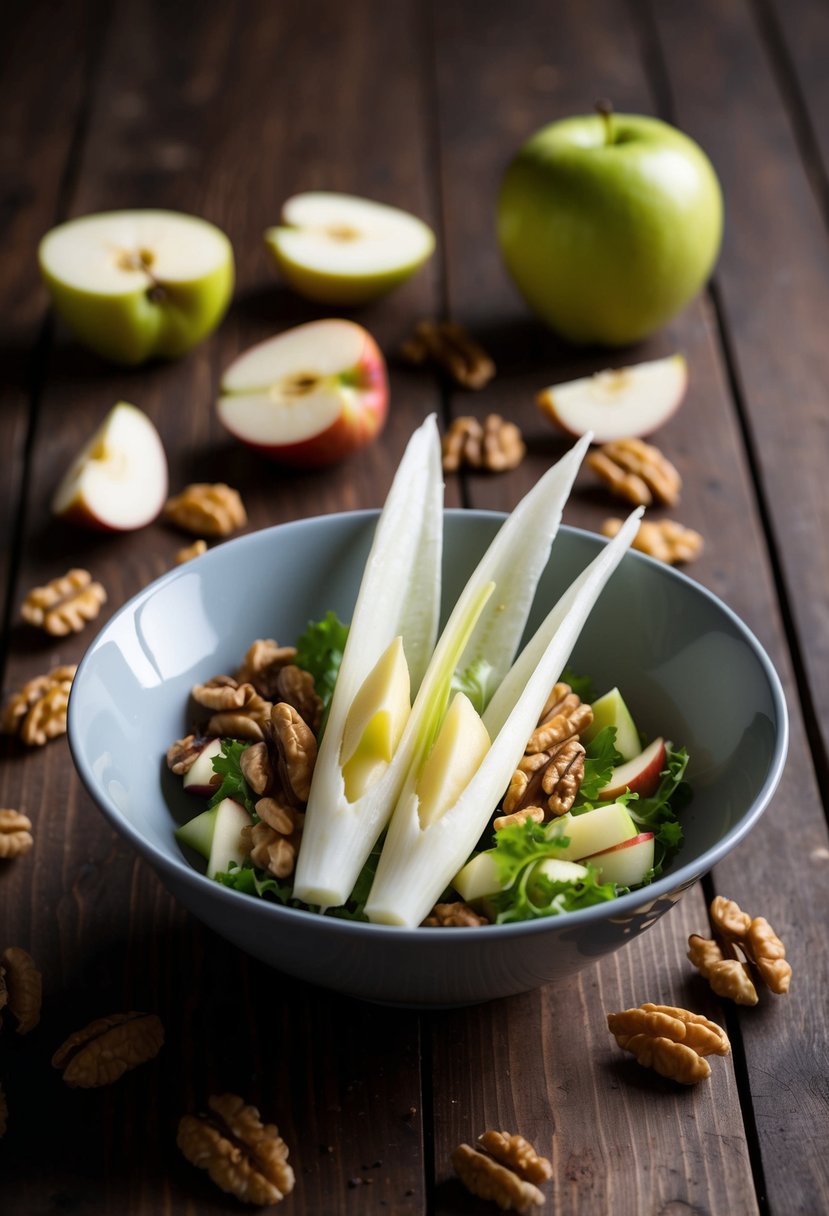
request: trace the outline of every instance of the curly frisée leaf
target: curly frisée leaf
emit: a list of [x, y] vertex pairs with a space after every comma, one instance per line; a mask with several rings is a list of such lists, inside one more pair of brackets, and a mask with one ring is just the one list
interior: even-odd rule
[[222, 738], [221, 743], [221, 752], [212, 759], [213, 770], [223, 778], [220, 784], [211, 797], [208, 806], [213, 808], [227, 798], [233, 799], [239, 803], [255, 818], [255, 797], [242, 772], [241, 765], [241, 756], [250, 744], [246, 742], [230, 738]]
[[341, 622], [333, 611], [328, 611], [322, 620], [309, 623], [297, 641], [296, 646], [297, 652], [294, 661], [297, 666], [307, 671], [313, 676], [315, 689], [322, 702], [323, 719], [327, 714], [339, 671], [348, 634], [348, 626]]

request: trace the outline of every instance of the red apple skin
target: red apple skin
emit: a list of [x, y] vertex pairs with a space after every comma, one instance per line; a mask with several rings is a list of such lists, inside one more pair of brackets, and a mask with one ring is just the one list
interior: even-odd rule
[[165, 480], [162, 494], [157, 504], [136, 522], [131, 523], [127, 528], [118, 526], [103, 520], [91, 510], [82, 495], [76, 495], [63, 511], [59, 513], [58, 518], [74, 525], [78, 525], [90, 530], [106, 533], [120, 533], [136, 530], [145, 526], [157, 518], [163, 507], [167, 497], [167, 484]]
[[655, 833], [645, 832], [621, 842], [609, 848], [585, 857], [579, 859], [580, 863], [594, 860], [609, 853], [616, 852], [646, 841], [653, 838]]
[[238, 432], [231, 432], [243, 443], [275, 462], [298, 468], [313, 469], [326, 467], [339, 462], [370, 443], [378, 436], [384, 425], [388, 414], [389, 394], [388, 380], [384, 356], [371, 335], [366, 332], [363, 351], [353, 374], [353, 386], [359, 391], [360, 397], [355, 409], [345, 409], [331, 426], [314, 436], [295, 444], [257, 444]]
[[[652, 795], [658, 787], [661, 773], [665, 767], [666, 759], [666, 750], [663, 738], [657, 738], [639, 756], [613, 770], [610, 782], [599, 791], [599, 799], [611, 801], [616, 799], [627, 790], [645, 797]], [[629, 774], [633, 773], [632, 777], [625, 775], [623, 769]], [[640, 761], [642, 767], [636, 767]]]

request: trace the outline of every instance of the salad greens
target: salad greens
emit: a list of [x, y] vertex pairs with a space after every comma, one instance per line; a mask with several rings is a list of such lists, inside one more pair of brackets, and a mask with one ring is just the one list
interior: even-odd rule
[[344, 651], [348, 634], [348, 626], [341, 621], [333, 611], [329, 610], [323, 619], [317, 622], [310, 622], [295, 644], [297, 651], [294, 661], [297, 666], [309, 672], [314, 678], [315, 689], [322, 702], [323, 723], [327, 716]]

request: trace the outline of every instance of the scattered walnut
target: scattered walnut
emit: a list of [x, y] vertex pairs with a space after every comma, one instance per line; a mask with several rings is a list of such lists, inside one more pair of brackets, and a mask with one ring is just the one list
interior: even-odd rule
[[532, 1183], [522, 1179], [515, 1173], [489, 1156], [464, 1143], [458, 1146], [452, 1154], [452, 1165], [466, 1188], [477, 1197], [495, 1202], [503, 1211], [513, 1211], [523, 1214], [529, 1213], [533, 1207], [542, 1207], [545, 1201], [542, 1192]]
[[96, 1020], [83, 1029], [71, 1035], [53, 1055], [52, 1064], [63, 1072], [63, 1080], [72, 1087], [87, 1088], [98, 1087], [115, 1082], [127, 1071], [155, 1057], [163, 1046], [164, 1032], [160, 1019], [154, 1014], [134, 1012], [116, 1014]]
[[316, 692], [314, 679], [311, 673], [293, 664], [287, 664], [278, 672], [275, 682], [275, 699], [288, 704], [295, 708], [298, 713], [314, 734], [318, 732], [322, 716], [322, 700]]
[[[677, 522], [669, 520], [661, 520], [657, 522], [643, 521], [633, 542], [632, 547], [668, 564], [675, 564], [692, 561], [699, 556], [704, 543], [701, 535]], [[623, 521], [616, 519], [608, 519], [602, 524], [601, 533], [609, 538], [615, 536], [621, 527]]]
[[47, 674], [29, 681], [7, 702], [0, 717], [0, 732], [18, 735], [23, 743], [29, 746], [42, 746], [49, 740], [66, 732], [66, 714], [69, 694], [76, 669], [75, 665], [65, 665], [54, 668]]
[[620, 1047], [631, 1052], [643, 1066], [650, 1067], [664, 1076], [684, 1084], [694, 1084], [710, 1075], [710, 1067], [703, 1057], [713, 1054], [725, 1055], [731, 1050], [728, 1038], [719, 1026], [705, 1017], [677, 1007], [646, 1003], [638, 1007], [607, 1015], [608, 1028], [615, 1037]]
[[495, 366], [491, 358], [460, 324], [452, 322], [438, 322], [426, 320], [418, 323], [412, 337], [401, 346], [401, 355], [406, 361], [415, 365], [422, 365], [428, 361], [436, 364], [449, 374], [456, 383], [465, 388], [482, 389], [495, 375]]
[[788, 992], [793, 971], [785, 956], [785, 947], [764, 917], [752, 918], [733, 901], [717, 895], [710, 905], [709, 912], [715, 935], [713, 939], [706, 939], [694, 934], [689, 938], [688, 958], [708, 981], [715, 992], [740, 1004], [753, 1005], [759, 1001], [755, 981], [760, 980], [772, 992], [779, 995]]
[[605, 444], [587, 455], [586, 462], [608, 485], [612, 492], [636, 505], [650, 506], [654, 500], [669, 506], [677, 504], [682, 483], [679, 473], [657, 448], [638, 438], [625, 438]]
[[0, 957], [0, 970], [2, 974], [6, 997], [2, 1004], [7, 1004], [17, 1023], [17, 1033], [23, 1035], [29, 1033], [40, 1021], [42, 994], [42, 977], [30, 955], [20, 947], [8, 947]]
[[517, 811], [496, 817], [493, 821], [493, 827], [495, 831], [499, 831], [506, 827], [512, 826], [523, 823], [530, 819], [539, 824], [544, 822], [545, 818], [544, 810], [540, 806], [528, 805]]
[[293, 1171], [288, 1162], [289, 1150], [274, 1124], [262, 1124], [258, 1110], [236, 1095], [225, 1094], [208, 1098], [208, 1113], [200, 1116], [185, 1115], [179, 1122], [177, 1142], [182, 1153], [191, 1164], [206, 1170], [212, 1181], [225, 1192], [232, 1194], [242, 1201], [264, 1206], [278, 1203], [293, 1190], [295, 1180]]
[[563, 815], [572, 807], [584, 776], [585, 749], [577, 737], [592, 721], [592, 708], [578, 697], [565, 682], [557, 682], [553, 688], [540, 716], [538, 724], [526, 745], [525, 754], [513, 775], [503, 803], [504, 818], [545, 804], [544, 818]]
[[526, 451], [521, 432], [517, 425], [503, 419], [500, 415], [492, 413], [487, 415], [482, 425], [476, 418], [465, 416], [456, 418], [442, 439], [443, 467], [445, 472], [453, 472], [463, 467], [499, 472], [515, 468], [521, 463]]
[[278, 768], [285, 792], [297, 802], [303, 804], [307, 802], [317, 754], [317, 746], [314, 734], [292, 706], [283, 701], [273, 706], [271, 719], [278, 756]]
[[227, 690], [227, 699], [237, 703], [221, 709], [210, 718], [206, 726], [207, 733], [211, 735], [256, 741], [262, 740], [270, 720], [272, 708], [271, 703], [260, 696], [251, 684], [242, 684], [236, 688]]
[[170, 498], [165, 505], [164, 512], [166, 519], [183, 530], [212, 537], [225, 536], [244, 526], [247, 521], [246, 512], [239, 492], [224, 484], [195, 483], [189, 485], [178, 495]]
[[0, 859], [11, 859], [27, 853], [33, 847], [32, 824], [28, 817], [15, 809], [0, 809]]
[[280, 673], [286, 665], [292, 664], [297, 652], [294, 646], [281, 646], [272, 639], [258, 639], [249, 647], [236, 677], [239, 683], [250, 683], [264, 697], [270, 700], [287, 699], [277, 695], [277, 681]]
[[5, 1134], [8, 1124], [8, 1107], [6, 1097], [2, 1085], [0, 1085], [0, 1139]]
[[487, 918], [478, 914], [463, 901], [436, 904], [429, 915], [423, 922], [423, 927], [478, 927], [489, 923]]
[[552, 1166], [549, 1160], [539, 1155], [531, 1144], [523, 1136], [501, 1131], [489, 1130], [478, 1137], [478, 1144], [499, 1162], [515, 1171], [523, 1178], [533, 1183], [541, 1183], [550, 1179], [553, 1173]]
[[51, 636], [62, 636], [82, 630], [86, 623], [95, 619], [107, 597], [102, 584], [93, 581], [90, 573], [83, 569], [70, 569], [66, 575], [53, 579], [45, 586], [33, 588], [26, 597], [21, 609], [21, 617], [28, 623], [42, 629]]
[[254, 806], [262, 822], [243, 828], [242, 833], [242, 844], [256, 867], [267, 870], [281, 880], [293, 874], [304, 820], [304, 813], [274, 797], [260, 798]]
[[203, 539], [197, 539], [191, 545], [180, 548], [177, 552], [175, 558], [176, 565], [184, 564], [206, 552], [208, 547], [207, 542]]
[[693, 933], [689, 938], [688, 958], [708, 981], [713, 991], [718, 995], [732, 1000], [738, 1004], [752, 1006], [758, 1003], [758, 996], [748, 965], [735, 958], [725, 958], [719, 944], [714, 940], [705, 939]]
[[254, 793], [260, 796], [266, 793], [273, 783], [275, 774], [267, 743], [263, 740], [251, 744], [241, 753], [240, 762], [240, 767], [244, 777]]

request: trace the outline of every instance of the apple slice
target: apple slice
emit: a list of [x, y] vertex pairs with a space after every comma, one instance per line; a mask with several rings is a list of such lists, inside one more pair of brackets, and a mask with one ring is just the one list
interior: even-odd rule
[[302, 467], [320, 467], [334, 463], [374, 440], [384, 424], [388, 407], [388, 387], [384, 357], [368, 331], [348, 320], [332, 319], [297, 326], [257, 345], [240, 355], [225, 372], [217, 408], [220, 421], [235, 437], [276, 461]]
[[209, 878], [213, 878], [217, 872], [227, 870], [230, 862], [234, 862], [237, 866], [241, 866], [246, 859], [246, 854], [242, 846], [241, 834], [244, 828], [251, 824], [251, 817], [242, 805], [231, 798], [224, 798], [215, 808], [215, 823], [206, 874]]
[[643, 797], [647, 797], [654, 793], [659, 783], [660, 775], [666, 765], [666, 749], [664, 739], [659, 737], [631, 760], [613, 769], [610, 780], [599, 792], [599, 799], [617, 799], [626, 789]]
[[625, 761], [634, 759], [641, 751], [640, 738], [631, 714], [618, 689], [615, 687], [592, 703], [593, 718], [591, 724], [582, 731], [580, 737], [583, 743], [590, 743], [600, 731], [608, 726], [616, 729], [615, 747]]
[[688, 376], [686, 361], [681, 354], [613, 370], [604, 370], [592, 376], [544, 388], [537, 397], [537, 405], [551, 421], [568, 433], [579, 436], [593, 431], [593, 442], [599, 444], [626, 437], [641, 437], [649, 434], [664, 424], [679, 407], [687, 390]]
[[614, 803], [607, 806], [598, 807], [578, 815], [567, 814], [555, 820], [549, 838], [554, 841], [557, 836], [567, 837], [568, 843], [560, 849], [560, 859], [577, 861], [597, 852], [604, 851], [638, 834], [638, 829], [624, 804]]
[[593, 864], [598, 869], [600, 882], [612, 882], [618, 885], [631, 887], [641, 883], [653, 866], [654, 856], [654, 833], [641, 833], [604, 851], [581, 859]]
[[486, 851], [476, 855], [467, 862], [452, 880], [452, 885], [466, 903], [474, 904], [499, 892], [502, 888], [497, 865], [492, 851]]
[[205, 796], [210, 796], [221, 782], [221, 776], [213, 769], [212, 758], [222, 753], [222, 740], [218, 738], [213, 738], [206, 741], [194, 762], [183, 776], [183, 787], [188, 793]]
[[167, 496], [168, 476], [166, 455], [158, 433], [147, 415], [131, 404], [120, 402], [112, 408], [99, 428], [77, 456], [57, 488], [52, 503], [52, 510], [55, 515], [86, 526], [106, 531], [124, 531], [137, 529], [149, 523], [160, 513]]
[[400, 209], [349, 195], [330, 192], [311, 192], [293, 196], [283, 205], [281, 225], [266, 230], [265, 241], [283, 278], [298, 293], [314, 301], [337, 306], [360, 305], [388, 292], [410, 277], [433, 252], [435, 243], [434, 234], [425, 223]]
[[57, 312], [82, 343], [112, 361], [134, 365], [154, 356], [178, 357], [207, 336], [222, 319], [231, 298], [234, 280], [233, 252], [229, 240], [217, 227], [197, 217], [169, 211], [139, 210], [88, 215], [62, 224], [48, 232], [39, 246], [39, 266]]

